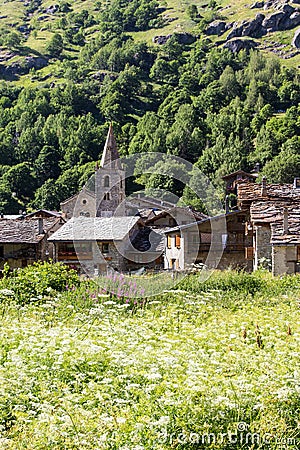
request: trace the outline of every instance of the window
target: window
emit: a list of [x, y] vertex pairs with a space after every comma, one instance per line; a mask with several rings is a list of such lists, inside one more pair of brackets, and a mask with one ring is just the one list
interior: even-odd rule
[[169, 234], [167, 237], [167, 247], [170, 249], [172, 246], [172, 238]]
[[86, 205], [87, 204], [87, 200], [85, 199], [83, 199], [82, 202], [83, 205]]
[[107, 174], [104, 178], [104, 187], [109, 187], [110, 185], [110, 180], [108, 175]]
[[76, 244], [76, 250], [83, 253], [88, 253], [92, 252], [92, 246], [91, 242], [84, 242], [86, 243]]
[[180, 235], [176, 235], [175, 238], [175, 246], [178, 248], [180, 248], [181, 242], [181, 237]]
[[4, 246], [0, 246], [0, 258], [3, 258], [4, 256]]
[[248, 260], [252, 260], [254, 257], [254, 248], [252, 247], [246, 247], [245, 250], [245, 259]]
[[104, 254], [108, 254], [109, 252], [109, 243], [102, 243], [102, 253]]
[[104, 196], [104, 200], [110, 200], [110, 194], [109, 193], [105, 193]]

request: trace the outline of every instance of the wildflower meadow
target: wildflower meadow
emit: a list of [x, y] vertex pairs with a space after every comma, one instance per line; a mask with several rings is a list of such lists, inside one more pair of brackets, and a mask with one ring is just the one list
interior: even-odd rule
[[[75, 273], [59, 265], [45, 263], [25, 268], [14, 274], [5, 272], [0, 284], [0, 449], [18, 450], [103, 449], [127, 450], [204, 449], [300, 449], [300, 373], [299, 276], [273, 277], [265, 271], [249, 274], [230, 271], [214, 273], [202, 284], [196, 274], [189, 275], [172, 289], [151, 297], [126, 298], [125, 282], [119, 282], [117, 293], [112, 293], [96, 280], [80, 280]], [[139, 286], [132, 277], [130, 288], [136, 290]]]

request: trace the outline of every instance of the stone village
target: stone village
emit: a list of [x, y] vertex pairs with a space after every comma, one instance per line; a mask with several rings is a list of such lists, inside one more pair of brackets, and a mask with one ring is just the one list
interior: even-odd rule
[[[125, 172], [120, 162], [117, 146], [112, 127], [110, 125], [100, 165], [96, 165], [94, 177], [90, 187], [86, 186], [77, 194], [61, 203], [61, 212], [41, 210], [32, 213], [11, 216], [2, 214], [0, 218], [0, 269], [6, 261], [12, 269], [26, 266], [36, 261], [52, 260], [61, 262], [89, 275], [106, 274], [108, 269], [126, 273], [142, 270], [188, 270], [194, 263], [222, 269], [229, 268], [242, 268], [248, 271], [256, 270], [261, 263], [267, 265], [274, 275], [300, 273], [300, 179], [295, 179], [293, 184], [268, 184], [264, 177], [260, 183], [255, 182], [257, 175], [240, 170], [223, 177], [226, 187], [226, 194], [236, 194], [237, 204], [233, 210], [227, 207], [223, 214], [211, 217], [187, 207], [179, 207], [174, 204], [138, 194], [125, 199]], [[213, 238], [213, 229], [220, 232]]]

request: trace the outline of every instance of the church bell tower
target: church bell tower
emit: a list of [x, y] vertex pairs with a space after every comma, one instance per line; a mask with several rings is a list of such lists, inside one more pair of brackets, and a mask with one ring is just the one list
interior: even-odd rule
[[100, 217], [125, 216], [125, 171], [123, 170], [118, 151], [115, 137], [113, 131], [112, 124], [110, 124], [108, 133], [101, 160], [100, 167], [96, 166], [95, 173], [95, 187], [97, 211], [96, 216]]

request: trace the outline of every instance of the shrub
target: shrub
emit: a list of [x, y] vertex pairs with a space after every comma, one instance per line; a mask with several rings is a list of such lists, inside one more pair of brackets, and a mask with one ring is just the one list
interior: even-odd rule
[[10, 289], [15, 293], [18, 302], [23, 303], [28, 303], [32, 301], [41, 299], [45, 296], [52, 296], [59, 292], [65, 291], [70, 286], [74, 286], [79, 284], [79, 277], [75, 271], [60, 263], [52, 264], [48, 262], [39, 262], [18, 270], [14, 271], [2, 280], [0, 287]]

